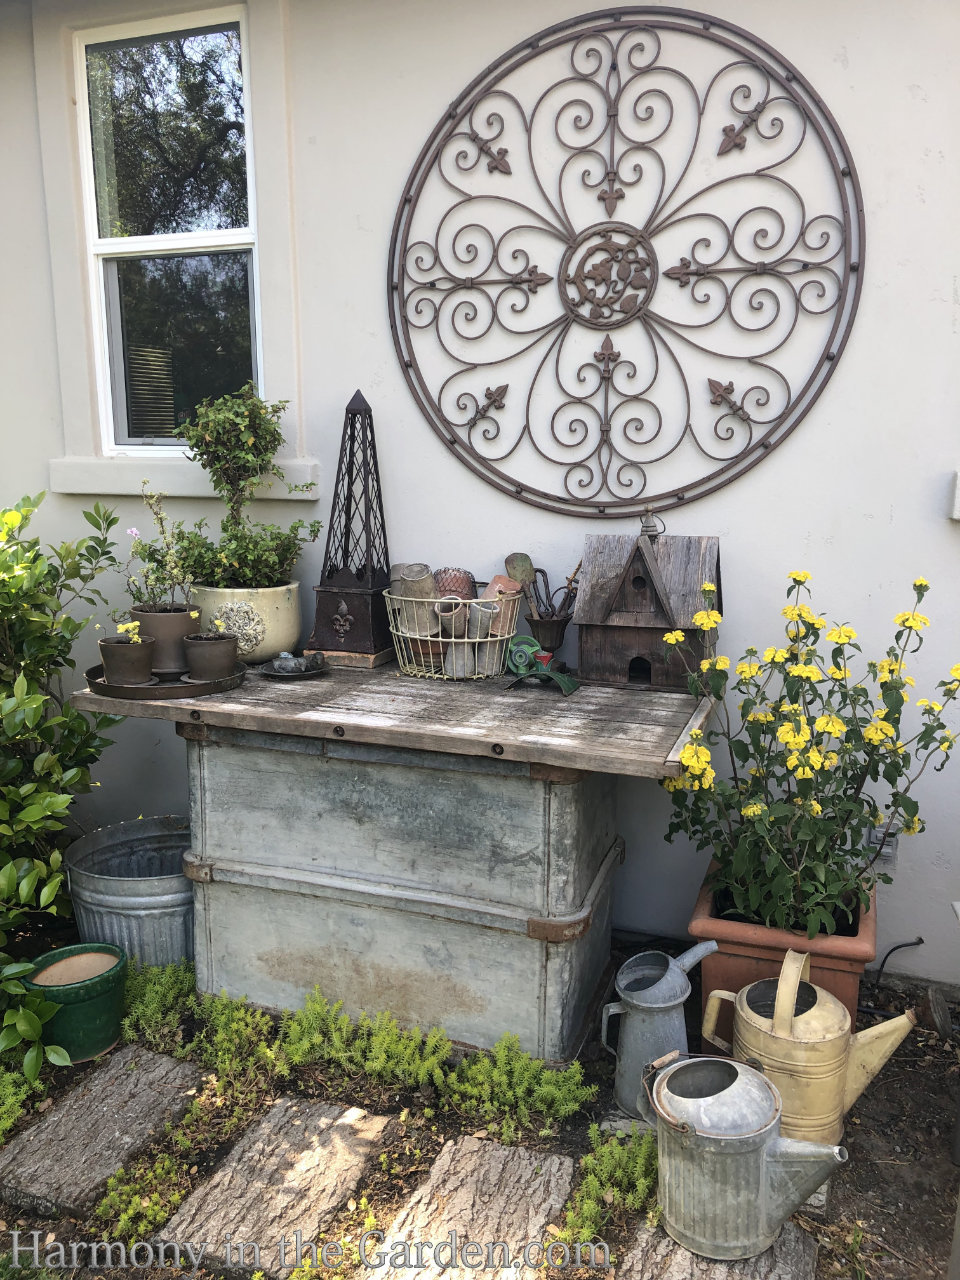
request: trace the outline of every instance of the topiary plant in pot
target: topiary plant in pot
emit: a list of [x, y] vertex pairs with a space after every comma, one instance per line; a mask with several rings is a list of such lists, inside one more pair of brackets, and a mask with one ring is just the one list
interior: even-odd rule
[[[914, 835], [924, 827], [912, 789], [932, 764], [939, 773], [952, 752], [955, 738], [942, 716], [960, 688], [960, 663], [938, 683], [936, 699], [923, 698], [907, 709], [913, 679], [906, 664], [919, 652], [929, 620], [918, 608], [930, 585], [921, 577], [913, 583], [913, 608], [895, 615], [894, 640], [882, 658], [862, 662], [856, 631], [847, 624], [829, 623], [807, 602], [809, 573], [796, 570], [789, 575], [784, 641], [761, 652], [751, 647], [735, 666], [722, 654], [691, 664], [682, 631], [667, 632], [664, 641], [687, 660], [689, 691], [718, 701], [716, 727], [692, 734], [680, 753], [680, 776], [663, 780], [674, 805], [667, 838], [683, 832], [713, 858], [689, 931], [697, 938], [715, 938], [722, 949], [703, 964], [704, 999], [715, 986], [735, 990], [749, 982], [776, 975], [786, 948], [810, 951], [815, 982], [834, 993], [854, 1012], [860, 972], [875, 955], [874, 889], [877, 881], [891, 881], [876, 865], [891, 832]], [[694, 620], [708, 634], [720, 623], [712, 584], [704, 584], [704, 609]]]
[[[194, 605], [200, 610], [202, 625], [207, 628], [225, 605], [232, 606], [230, 628], [238, 635], [241, 659], [261, 662], [298, 645], [300, 633], [299, 584], [292, 580], [293, 569], [305, 543], [317, 540], [322, 522], [297, 520], [287, 528], [251, 520], [245, 513], [257, 490], [266, 482], [285, 479], [274, 458], [283, 441], [279, 421], [287, 401], [270, 404], [261, 399], [251, 382], [238, 392], [199, 404], [193, 419], [176, 430], [208, 474], [215, 491], [227, 507], [216, 543], [203, 533], [203, 521], [180, 537], [180, 550], [192, 573]], [[289, 492], [310, 492], [312, 485], [287, 486]]]

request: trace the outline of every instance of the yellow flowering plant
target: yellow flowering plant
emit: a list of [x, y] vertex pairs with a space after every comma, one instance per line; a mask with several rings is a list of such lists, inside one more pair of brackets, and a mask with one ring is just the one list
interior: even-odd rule
[[[937, 773], [944, 767], [956, 742], [942, 715], [960, 690], [960, 662], [937, 685], [937, 698], [922, 698], [907, 710], [914, 681], [906, 665], [921, 649], [929, 618], [918, 609], [930, 586], [924, 577], [914, 580], [914, 608], [894, 615], [894, 641], [881, 659], [863, 661], [855, 629], [846, 623], [829, 625], [801, 595], [810, 596], [808, 571], [794, 569], [788, 576], [784, 643], [763, 649], [749, 648], [739, 663], [718, 655], [696, 663], [682, 633], [668, 632], [664, 641], [684, 659], [691, 694], [717, 700], [715, 727], [691, 733], [680, 754], [681, 774], [661, 783], [671, 793], [673, 809], [666, 839], [683, 832], [714, 857], [710, 880], [717, 911], [784, 929], [832, 933], [867, 903], [874, 883], [891, 879], [875, 865], [892, 833], [916, 834], [925, 828], [911, 789], [931, 764]], [[702, 631], [722, 620], [714, 608], [715, 590], [708, 582], [702, 587], [705, 607], [693, 620]], [[858, 660], [865, 669], [856, 680], [851, 666]]]

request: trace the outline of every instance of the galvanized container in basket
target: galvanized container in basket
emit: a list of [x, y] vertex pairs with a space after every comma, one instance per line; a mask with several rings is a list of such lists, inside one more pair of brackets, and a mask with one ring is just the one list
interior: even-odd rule
[[384, 592], [390, 628], [399, 664], [404, 674], [449, 680], [481, 679], [501, 675], [505, 668], [510, 641], [516, 633], [522, 592], [498, 594], [495, 598], [465, 599], [452, 595], [436, 598], [407, 597], [389, 588]]

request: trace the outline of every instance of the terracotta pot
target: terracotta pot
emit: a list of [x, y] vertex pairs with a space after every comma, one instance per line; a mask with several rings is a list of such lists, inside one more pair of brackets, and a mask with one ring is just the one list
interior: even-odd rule
[[151, 637], [142, 638], [138, 644], [119, 636], [99, 639], [99, 647], [106, 684], [129, 686], [148, 684], [153, 678], [152, 665], [155, 640]]
[[172, 609], [154, 611], [141, 606], [133, 606], [130, 611], [131, 618], [140, 622], [140, 637], [152, 636], [156, 642], [153, 652], [153, 673], [163, 679], [178, 679], [188, 668], [182, 641], [186, 635], [197, 630], [198, 621], [185, 606], [178, 606]]
[[209, 681], [223, 679], [233, 674], [237, 664], [238, 646], [237, 637], [231, 634], [217, 635], [194, 634], [184, 638], [184, 646], [190, 679]]
[[434, 608], [440, 620], [441, 634], [446, 637], [463, 638], [466, 634], [468, 619], [468, 608], [461, 597], [457, 595], [448, 595], [435, 603]]
[[[697, 940], [716, 940], [720, 948], [701, 962], [702, 1003], [704, 1008], [710, 992], [717, 989], [737, 992], [754, 981], [778, 977], [786, 950], [810, 953], [810, 982], [828, 991], [845, 1005], [855, 1026], [860, 981], [865, 966], [876, 957], [876, 890], [872, 890], [869, 909], [860, 914], [858, 933], [854, 936], [820, 934], [810, 940], [805, 934], [714, 916], [713, 890], [703, 885], [687, 930]], [[721, 1038], [732, 1040], [732, 1010], [724, 1001], [718, 1026]]]

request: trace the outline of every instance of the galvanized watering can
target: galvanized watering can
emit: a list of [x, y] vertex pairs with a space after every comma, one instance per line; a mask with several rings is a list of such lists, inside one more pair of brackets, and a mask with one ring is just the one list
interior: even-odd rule
[[[625, 962], [618, 971], [615, 982], [619, 1001], [608, 1004], [603, 1008], [601, 1038], [605, 1047], [616, 1056], [615, 1099], [619, 1108], [630, 1116], [652, 1118], [643, 1084], [647, 1065], [674, 1050], [686, 1052], [687, 1042], [683, 1005], [692, 990], [686, 973], [719, 946], [716, 941], [706, 941], [695, 946], [676, 959], [658, 951], [644, 952]], [[619, 1041], [615, 1049], [608, 1043], [608, 1022], [612, 1015], [620, 1015]]]
[[[851, 1018], [845, 1006], [828, 992], [809, 983], [810, 955], [787, 951], [779, 978], [763, 980], [742, 988], [738, 994], [715, 989], [708, 998], [702, 1028], [703, 1038], [743, 1061], [757, 1061], [780, 1092], [783, 1104], [782, 1131], [786, 1136], [821, 1142], [839, 1142], [845, 1113], [918, 1021], [912, 1011], [851, 1036]], [[732, 1047], [714, 1035], [721, 1000], [734, 1002], [734, 1037]]]
[[741, 1062], [707, 1057], [681, 1060], [663, 1070], [654, 1083], [651, 1097], [658, 1124], [659, 1196], [664, 1229], [687, 1250], [713, 1259], [734, 1259], [754, 1256], [773, 1244], [785, 1219], [848, 1158], [845, 1148], [780, 1137], [781, 1100], [777, 1088], [759, 1072]]

